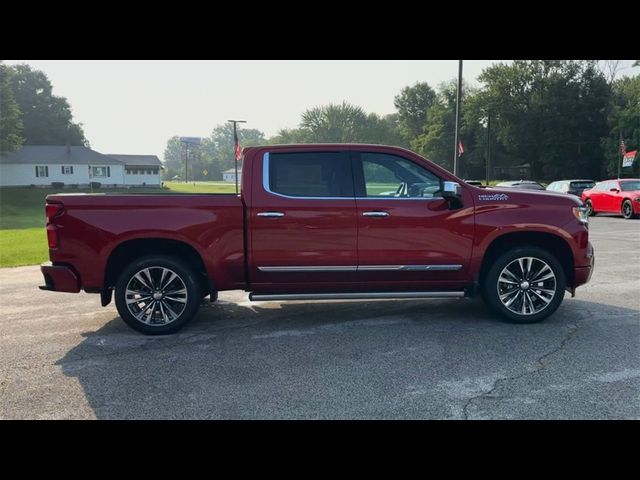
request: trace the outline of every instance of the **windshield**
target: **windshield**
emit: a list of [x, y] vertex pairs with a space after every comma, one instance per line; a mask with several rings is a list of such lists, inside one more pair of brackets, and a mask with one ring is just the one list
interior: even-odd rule
[[635, 191], [640, 190], [640, 180], [637, 180], [633, 181], [628, 181], [620, 182], [622, 192], [623, 191]]

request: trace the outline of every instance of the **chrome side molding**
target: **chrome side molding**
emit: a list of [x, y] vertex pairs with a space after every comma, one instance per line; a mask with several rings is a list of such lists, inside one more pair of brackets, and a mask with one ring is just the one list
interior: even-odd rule
[[248, 296], [250, 301], [284, 301], [307, 300], [350, 300], [379, 299], [422, 299], [426, 298], [431, 299], [461, 298], [465, 296], [465, 291], [444, 291], [442, 292], [364, 292], [342, 293], [313, 293], [291, 294], [258, 294], [252, 293]]
[[264, 272], [277, 272], [281, 273], [306, 272], [310, 273], [327, 272], [381, 272], [404, 271], [457, 271], [462, 269], [462, 265], [457, 264], [455, 265], [373, 265], [351, 266], [259, 266], [258, 270]]

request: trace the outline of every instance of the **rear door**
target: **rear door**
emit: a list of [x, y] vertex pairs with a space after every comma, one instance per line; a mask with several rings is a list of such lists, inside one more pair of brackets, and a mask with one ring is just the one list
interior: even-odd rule
[[362, 151], [354, 154], [354, 179], [356, 183], [356, 195], [358, 226], [358, 273], [361, 280], [393, 288], [413, 288], [421, 286], [456, 284], [468, 282], [468, 268], [471, 255], [474, 226], [474, 214], [473, 201], [466, 189], [462, 187], [464, 208], [450, 211], [447, 201], [441, 196], [441, 179], [422, 165], [410, 159], [393, 154]]
[[333, 286], [354, 280], [357, 267], [357, 232], [356, 207], [353, 190], [353, 177], [348, 153], [343, 151], [276, 151], [263, 153], [253, 171], [252, 204], [249, 209], [250, 254], [249, 275], [254, 291], [293, 291], [311, 287]]

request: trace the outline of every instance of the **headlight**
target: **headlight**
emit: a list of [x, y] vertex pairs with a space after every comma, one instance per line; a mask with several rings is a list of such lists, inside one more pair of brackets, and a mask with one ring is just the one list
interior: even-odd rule
[[575, 217], [582, 223], [586, 225], [588, 224], [589, 220], [588, 214], [587, 212], [587, 208], [583, 206], [579, 206], [581, 207], [573, 207], [572, 210]]

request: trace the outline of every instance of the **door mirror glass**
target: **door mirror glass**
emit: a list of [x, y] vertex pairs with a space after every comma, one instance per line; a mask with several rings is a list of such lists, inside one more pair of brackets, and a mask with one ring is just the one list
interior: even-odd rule
[[460, 183], [448, 181], [444, 181], [442, 188], [442, 196], [445, 198], [455, 198], [460, 199], [462, 197]]

